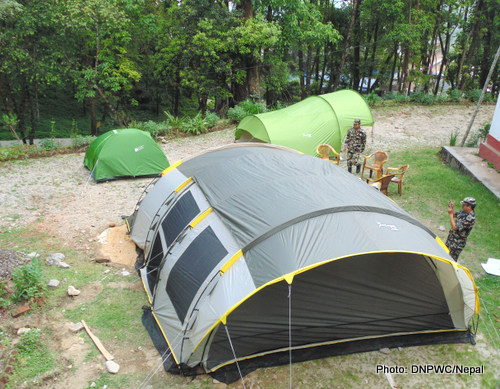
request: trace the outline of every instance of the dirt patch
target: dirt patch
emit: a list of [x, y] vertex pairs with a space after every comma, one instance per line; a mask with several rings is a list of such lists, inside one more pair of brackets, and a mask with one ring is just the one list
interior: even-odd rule
[[121, 225], [123, 226], [109, 228], [102, 232], [97, 238], [97, 240], [100, 244], [99, 250], [100, 252], [100, 257], [107, 258], [112, 262], [124, 265], [128, 267], [134, 267], [137, 257], [136, 246], [127, 231], [126, 225]]

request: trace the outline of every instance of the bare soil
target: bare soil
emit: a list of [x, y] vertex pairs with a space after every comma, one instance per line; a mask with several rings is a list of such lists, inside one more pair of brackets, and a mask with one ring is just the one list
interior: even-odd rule
[[[132, 213], [137, 201], [152, 179], [137, 179], [119, 180], [96, 184], [92, 180], [87, 169], [83, 167], [84, 152], [30, 160], [9, 162], [0, 165], [0, 234], [32, 225], [56, 238], [61, 246], [75, 249], [90, 258], [109, 257], [118, 268], [128, 268], [132, 273], [135, 260], [135, 247], [126, 233], [122, 217]], [[449, 145], [451, 133], [458, 132], [461, 140], [475, 108], [471, 106], [457, 106], [381, 108], [374, 109], [375, 127], [366, 129], [368, 136], [367, 153], [379, 149], [390, 151]], [[61, 313], [51, 312], [39, 317], [19, 320], [18, 326], [28, 323], [33, 327], [51, 324], [55, 334], [53, 347], [72, 365], [58, 375], [58, 380], [44, 386], [55, 388], [85, 388], [102, 372], [103, 366], [90, 367], [84, 357], [92, 346], [82, 340], [83, 334], [76, 336], [68, 331], [62, 310], [94, 300], [102, 287], [97, 283], [84, 286], [78, 300], [70, 300], [61, 307]], [[301, 364], [306, 370], [310, 368], [310, 374], [304, 373], [297, 387], [318, 387], [315, 378], [319, 375], [326, 377], [320, 387], [344, 387], [342, 376], [359, 376], [359, 380], [349, 381], [358, 383], [357, 387], [390, 387], [385, 377], [373, 373], [376, 363], [394, 364], [402, 360], [418, 360], [419, 348], [418, 347], [386, 355], [374, 352]], [[171, 163], [190, 157], [205, 150], [234, 142], [233, 128], [193, 137], [178, 138], [161, 145]], [[139, 350], [120, 349], [120, 344], [112, 344], [114, 355], [122, 367], [121, 372], [133, 372], [144, 375], [157, 368], [160, 358], [153, 345], [149, 343]], [[288, 387], [288, 372], [287, 368], [263, 369], [246, 376], [246, 388]], [[158, 375], [166, 375], [165, 384], [169, 387], [199, 387], [208, 382], [208, 387], [219, 387], [211, 378], [199, 377], [194, 380], [174, 378], [160, 370]], [[494, 105], [482, 106], [475, 120], [472, 133], [492, 120]], [[422, 375], [404, 376], [405, 387], [433, 387], [433, 381]], [[142, 287], [139, 283], [118, 285], [115, 288]], [[487, 355], [493, 351], [482, 346], [476, 350]], [[460, 345], [465, 353], [471, 350], [471, 345]], [[240, 382], [230, 387], [243, 387]], [[403, 378], [399, 374], [396, 381]]]

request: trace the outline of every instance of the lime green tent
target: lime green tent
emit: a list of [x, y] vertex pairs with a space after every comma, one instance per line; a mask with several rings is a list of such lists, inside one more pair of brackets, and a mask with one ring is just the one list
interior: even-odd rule
[[374, 122], [371, 110], [359, 93], [351, 90], [343, 90], [318, 96], [312, 96], [300, 102], [280, 110], [249, 116], [245, 117], [238, 125], [235, 135], [237, 141], [259, 141], [289, 147], [309, 155], [316, 155], [316, 147], [320, 144], [329, 144], [339, 152], [348, 129], [353, 125], [354, 118], [360, 118], [362, 126], [372, 126]]
[[85, 154], [84, 161], [84, 165], [91, 171], [92, 175], [96, 182], [100, 182], [120, 178], [146, 176], [158, 176], [165, 169], [170, 166], [167, 158], [161, 149], [147, 132], [136, 129], [120, 129], [113, 130], [101, 135], [91, 143]]

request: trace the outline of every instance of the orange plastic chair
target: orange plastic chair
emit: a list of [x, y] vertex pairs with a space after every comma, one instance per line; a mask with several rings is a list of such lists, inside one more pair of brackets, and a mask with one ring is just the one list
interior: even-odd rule
[[339, 165], [340, 159], [339, 153], [337, 153], [333, 147], [327, 144], [322, 144], [317, 147], [316, 152], [320, 157], [322, 159], [327, 160], [338, 165]]
[[398, 184], [398, 190], [400, 197], [402, 193], [402, 187], [403, 177], [410, 165], [408, 164], [398, 168], [387, 167], [386, 174], [394, 174], [394, 176], [391, 181]]
[[372, 172], [375, 171], [377, 172], [377, 179], [381, 178], [383, 174], [383, 165], [389, 158], [387, 153], [383, 151], [377, 151], [365, 157], [364, 157], [362, 170], [361, 175], [362, 180], [363, 178], [365, 168], [370, 171], [370, 179], [372, 176]]
[[387, 196], [387, 192], [388, 186], [394, 176], [394, 174], [390, 174], [388, 175], [384, 175], [376, 180], [371, 179], [367, 177], [366, 181], [369, 185], [375, 188]]

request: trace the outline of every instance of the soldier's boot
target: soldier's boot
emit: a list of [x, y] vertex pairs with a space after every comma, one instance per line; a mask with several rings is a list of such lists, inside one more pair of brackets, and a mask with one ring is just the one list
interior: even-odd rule
[[349, 173], [352, 173], [352, 166], [348, 166], [347, 169]]
[[358, 163], [356, 166], [356, 173], [359, 173], [361, 169], [361, 165]]

